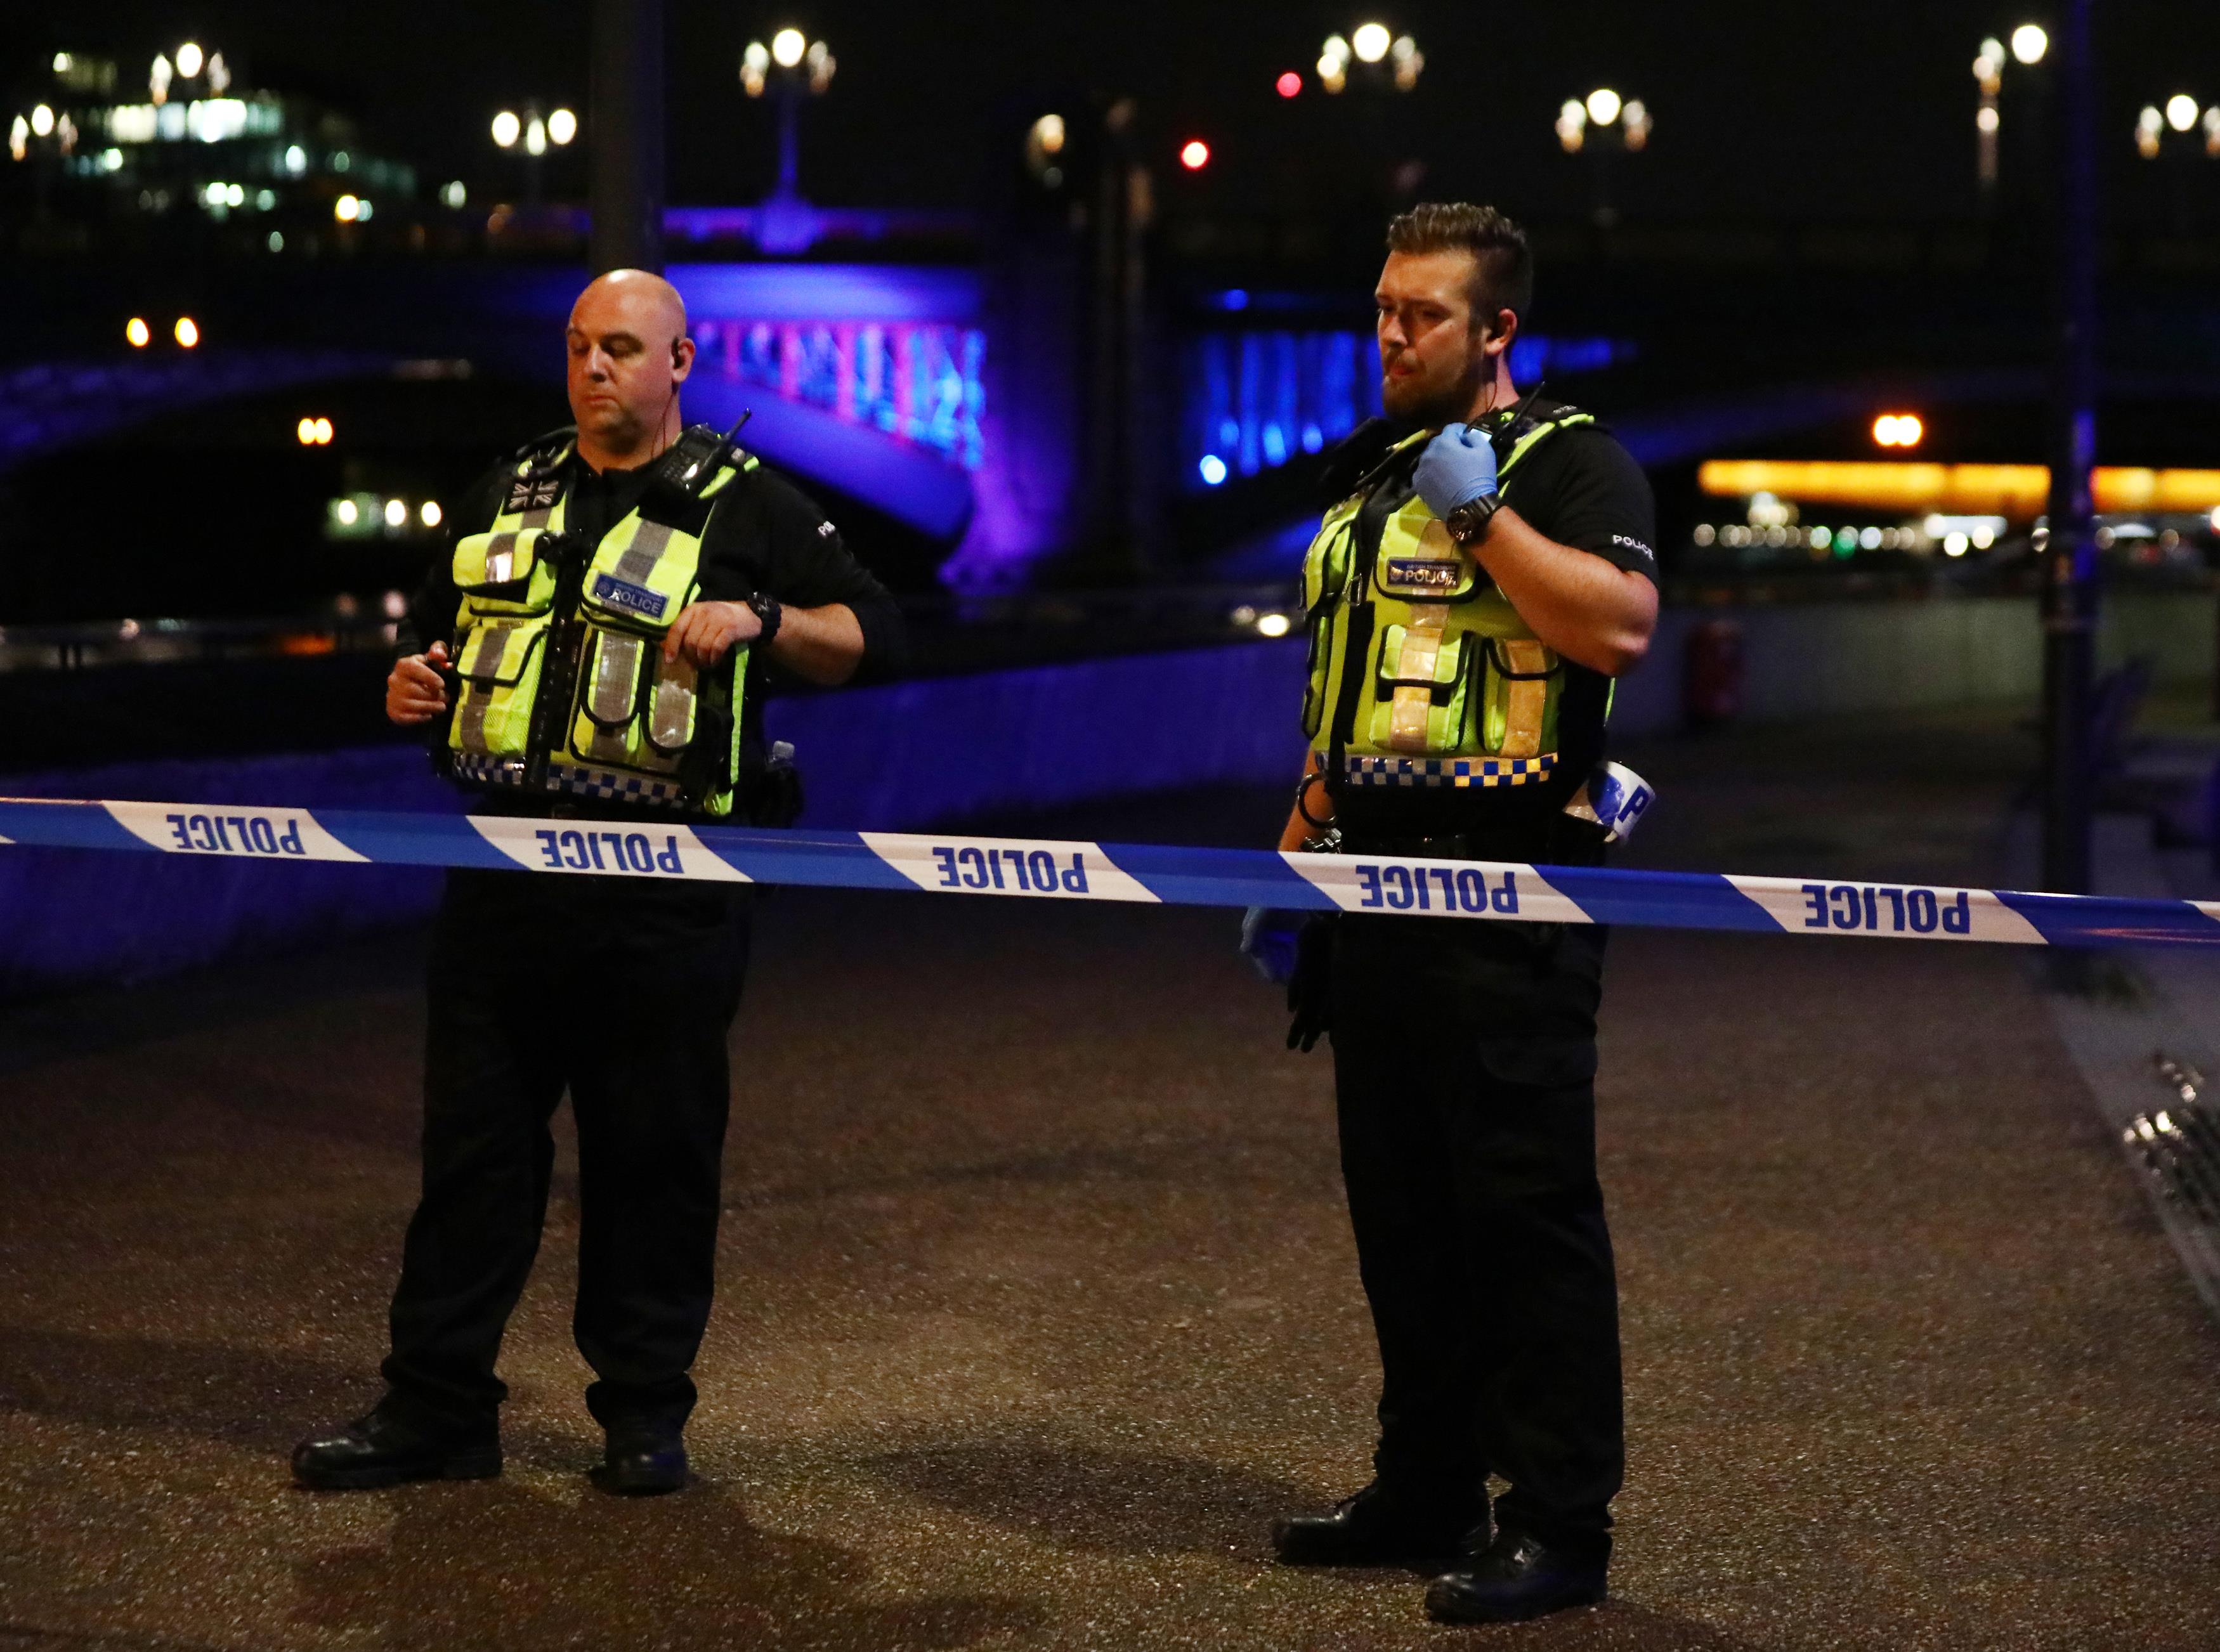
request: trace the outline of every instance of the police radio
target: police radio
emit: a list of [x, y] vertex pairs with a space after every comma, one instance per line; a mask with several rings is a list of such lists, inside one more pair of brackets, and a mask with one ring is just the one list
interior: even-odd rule
[[747, 409], [727, 432], [720, 433], [707, 423], [689, 426], [647, 471], [648, 490], [690, 503], [698, 498], [728, 455], [738, 455], [735, 438], [751, 416], [751, 409]]

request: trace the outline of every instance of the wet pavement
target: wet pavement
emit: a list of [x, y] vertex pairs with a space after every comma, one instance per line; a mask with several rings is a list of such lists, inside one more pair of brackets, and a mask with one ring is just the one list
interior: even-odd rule
[[[2011, 949], [1622, 932], [1612, 944], [1599, 1113], [1625, 1313], [1631, 1462], [1609, 1605], [1521, 1629], [1431, 1629], [1411, 1576], [1275, 1569], [1264, 1538], [1274, 1513], [1329, 1503], [1366, 1477], [1373, 1355], [1338, 1190], [1326, 1057], [1283, 1054], [1275, 1000], [1233, 954], [1229, 913], [786, 891], [762, 908], [757, 969], [739, 1028], [720, 1299], [701, 1362], [693, 1487], [645, 1503], [603, 1497], [582, 1475], [599, 1451], [567, 1325], [577, 1225], [567, 1132], [545, 1250], [507, 1345], [508, 1471], [499, 1481], [331, 1496], [291, 1489], [284, 1456], [301, 1432], [367, 1405], [414, 1175], [421, 942], [412, 937], [10, 1013], [0, 1025], [0, 1649], [1037, 1648], [2188, 1649], [2220, 1647], [2220, 1341], [2103, 1131], [2020, 955]], [[1652, 748], [1636, 760], [1665, 790], [1641, 859], [1757, 872], [1976, 877], [2026, 757], [2008, 719], [1934, 719], [1886, 730], [1807, 729]], [[1194, 842], [1269, 836], [1281, 799], [1226, 794], [1094, 811], [1038, 829]]]

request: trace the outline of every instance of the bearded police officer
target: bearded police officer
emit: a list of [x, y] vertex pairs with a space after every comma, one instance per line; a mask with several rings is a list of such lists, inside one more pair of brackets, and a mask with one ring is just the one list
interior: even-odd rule
[[[391, 1316], [385, 1395], [366, 1416], [298, 1446], [292, 1468], [303, 1486], [341, 1489], [499, 1473], [497, 1348], [540, 1241], [553, 1155], [549, 1119], [567, 1088], [577, 1127], [579, 1227], [576, 1342], [596, 1375], [585, 1400], [608, 1435], [597, 1484], [620, 1493], [675, 1490], [688, 1475], [682, 1431], [696, 1394], [689, 1374], [709, 1311], [728, 1088], [727, 1043], [749, 948], [744, 893], [732, 883], [460, 870], [450, 874], [430, 959], [421, 1200], [408, 1229]], [[776, 811], [776, 770], [765, 761], [759, 708], [770, 665], [822, 685], [888, 664], [902, 646], [899, 613], [814, 505], [709, 427], [683, 427], [677, 397], [695, 358], [680, 296], [660, 276], [619, 270], [587, 287], [568, 321], [568, 395], [577, 425], [529, 445], [490, 476], [455, 514], [460, 534], [417, 600], [413, 621], [427, 648], [398, 662], [387, 687], [390, 718], [433, 730], [437, 751], [482, 814], [616, 818], [644, 823], [762, 820]], [[567, 833], [594, 847], [609, 834]]]
[[[1321, 919], [1298, 947], [1291, 1044], [1331, 1033], [1345, 1188], [1382, 1365], [1375, 1481], [1330, 1514], [1281, 1520], [1274, 1534], [1287, 1564], [1419, 1566], [1444, 1571], [1425, 1598], [1431, 1614], [1453, 1622], [1518, 1619], [1604, 1598], [1612, 1499], [1623, 1478], [1621, 1389], [1613, 1264], [1594, 1165], [1593, 1077], [1604, 933], [1599, 927], [1518, 921], [1458, 921], [1382, 912]], [[1313, 755], [1281, 844], [1376, 855], [1593, 865], [1605, 840], [1587, 791], [1601, 763], [1612, 681], [1643, 656], [1656, 616], [1652, 498], [1641, 470], [1590, 414], [1513, 385], [1509, 353], [1531, 301], [1531, 260], [1524, 233], [1491, 208], [1425, 204], [1393, 221], [1376, 298], [1384, 404], [1395, 429], [1372, 442], [1348, 496], [1327, 513], [1304, 566], [1312, 643], [1304, 714]]]

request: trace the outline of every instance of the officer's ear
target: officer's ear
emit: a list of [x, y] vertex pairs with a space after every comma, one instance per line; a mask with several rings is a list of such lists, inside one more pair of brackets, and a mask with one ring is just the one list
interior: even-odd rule
[[1481, 336], [1483, 352], [1492, 359], [1501, 357], [1509, 350], [1518, 331], [1519, 319], [1515, 312], [1506, 308], [1498, 309], [1492, 319], [1481, 321], [1476, 329]]
[[695, 356], [695, 346], [690, 338], [683, 334], [673, 340], [670, 347], [670, 371], [674, 387], [683, 383], [689, 375]]

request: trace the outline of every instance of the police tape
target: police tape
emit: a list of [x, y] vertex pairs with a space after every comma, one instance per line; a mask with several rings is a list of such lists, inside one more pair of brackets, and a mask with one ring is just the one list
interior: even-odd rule
[[597, 875], [1052, 899], [1388, 913], [1412, 916], [2052, 945], [2220, 945], [2220, 903], [2075, 896], [1910, 884], [1558, 866], [1344, 853], [1323, 854], [936, 834], [837, 832], [396, 812], [0, 798], [0, 844], [301, 863], [325, 862], [527, 870], [557, 876]]

